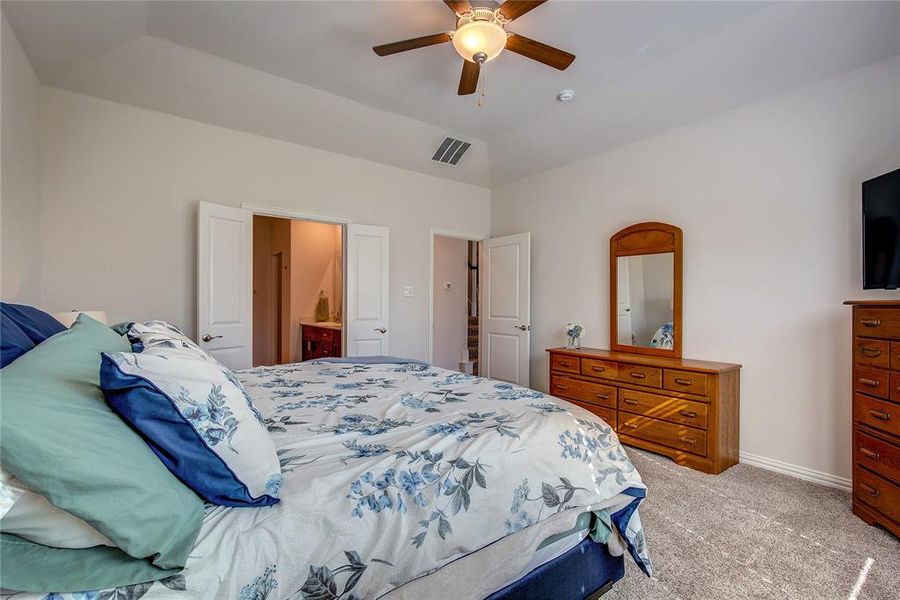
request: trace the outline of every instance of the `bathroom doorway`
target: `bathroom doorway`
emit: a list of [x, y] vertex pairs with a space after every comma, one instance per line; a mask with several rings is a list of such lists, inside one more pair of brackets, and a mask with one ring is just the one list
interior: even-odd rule
[[253, 367], [293, 363], [318, 358], [344, 355], [344, 275], [345, 271], [344, 226], [340, 224], [253, 214], [253, 259], [252, 263], [253, 303]]

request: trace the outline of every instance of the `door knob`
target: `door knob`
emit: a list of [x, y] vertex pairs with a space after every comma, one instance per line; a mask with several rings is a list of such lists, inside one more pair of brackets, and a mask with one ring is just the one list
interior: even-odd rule
[[516, 325], [514, 327], [522, 331], [526, 331], [530, 330], [530, 326], [528, 325]]
[[374, 331], [377, 331], [383, 334], [387, 332], [387, 329], [383, 327], [379, 328], [375, 328]]
[[201, 339], [203, 342], [207, 342], [207, 343], [215, 339], [221, 338], [223, 337], [222, 335], [218, 335], [212, 336], [209, 334], [204, 334]]

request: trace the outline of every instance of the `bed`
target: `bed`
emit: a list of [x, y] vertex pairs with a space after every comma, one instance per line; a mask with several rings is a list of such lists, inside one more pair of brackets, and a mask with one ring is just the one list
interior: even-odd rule
[[[488, 598], [492, 599], [589, 597], [623, 576], [626, 554], [648, 575], [652, 570], [638, 511], [646, 489], [610, 427], [592, 414], [562, 400], [510, 384], [455, 372], [416, 362], [387, 358], [352, 362], [323, 360], [236, 372], [275, 441], [283, 475], [280, 504], [262, 508], [235, 508], [207, 505], [202, 529], [183, 572], [170, 578], [109, 591], [58, 595], [63, 599], [141, 598], [339, 599]], [[16, 593], [15, 598], [42, 597]]]

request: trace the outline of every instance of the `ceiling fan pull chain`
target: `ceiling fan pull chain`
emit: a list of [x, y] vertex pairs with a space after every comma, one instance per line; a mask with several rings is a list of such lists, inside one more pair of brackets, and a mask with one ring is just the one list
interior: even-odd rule
[[477, 105], [479, 108], [483, 108], [486, 95], [485, 88], [485, 69], [482, 63], [479, 75], [480, 79], [480, 85], [481, 91], [478, 97]]

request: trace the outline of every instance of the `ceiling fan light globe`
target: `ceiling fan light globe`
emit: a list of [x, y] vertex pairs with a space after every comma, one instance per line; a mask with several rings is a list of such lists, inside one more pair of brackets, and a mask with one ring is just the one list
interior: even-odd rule
[[485, 62], [489, 61], [499, 55], [506, 45], [507, 35], [504, 29], [499, 25], [493, 22], [481, 21], [473, 21], [461, 25], [454, 34], [452, 40], [454, 47], [461, 57], [471, 62], [475, 62], [473, 57], [477, 54], [482, 53], [486, 56]]

